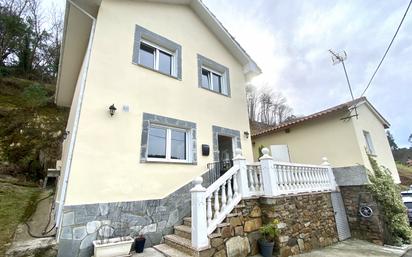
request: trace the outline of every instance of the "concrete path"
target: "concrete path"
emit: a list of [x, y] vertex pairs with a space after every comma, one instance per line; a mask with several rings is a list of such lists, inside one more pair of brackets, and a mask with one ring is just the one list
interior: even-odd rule
[[329, 256], [338, 257], [395, 257], [399, 257], [404, 255], [408, 248], [406, 247], [379, 246], [365, 241], [357, 240], [347, 240], [325, 248], [313, 251], [309, 253], [297, 255], [297, 257], [331, 257]]

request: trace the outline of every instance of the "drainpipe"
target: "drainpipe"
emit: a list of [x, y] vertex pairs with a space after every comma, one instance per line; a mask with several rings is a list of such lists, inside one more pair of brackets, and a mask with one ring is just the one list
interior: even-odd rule
[[[59, 230], [62, 222], [62, 214], [67, 192], [68, 181], [71, 169], [74, 148], [77, 134], [80, 116], [81, 108], [82, 106], [86, 80], [89, 66], [91, 50], [93, 42], [94, 35], [96, 22], [96, 18], [95, 18], [70, 0], [67, 0], [70, 4], [90, 18], [92, 21], [92, 26], [89, 40], [86, 53], [84, 59], [84, 64], [85, 66], [81, 76], [79, 99], [77, 103], [73, 127], [72, 132], [72, 137], [69, 146], [68, 155], [64, 171], [63, 183], [62, 184], [61, 193], [58, 200], [58, 207], [56, 219], [56, 225]], [[59, 239], [59, 233], [57, 233], [57, 239]]]

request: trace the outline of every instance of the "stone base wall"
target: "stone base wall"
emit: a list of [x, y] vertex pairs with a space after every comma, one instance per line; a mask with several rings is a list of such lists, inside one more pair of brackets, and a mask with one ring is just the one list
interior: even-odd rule
[[[173, 234], [173, 226], [182, 224], [183, 218], [191, 215], [191, 199], [190, 190], [194, 186], [190, 182], [163, 199], [130, 202], [104, 203], [83, 205], [69, 206], [64, 206], [62, 225], [59, 231], [59, 250], [58, 257], [90, 257], [93, 253], [93, 247], [92, 242], [97, 239], [105, 238], [109, 238], [128, 235], [135, 237], [141, 234], [145, 235], [146, 240], [145, 247], [150, 247], [161, 242], [164, 235]], [[204, 185], [209, 186], [215, 177], [212, 171], [204, 174], [203, 173]]]
[[288, 256], [306, 252], [338, 242], [338, 238], [333, 208], [332, 206], [330, 193], [316, 193], [312, 194], [304, 194], [284, 197], [270, 198], [260, 198], [260, 204], [262, 211], [262, 219], [264, 224], [268, 223], [275, 219], [279, 220], [280, 233], [278, 247], [280, 256]]
[[[368, 190], [366, 186], [341, 186], [340, 188], [345, 207], [348, 220], [351, 231], [352, 237], [372, 242], [376, 244], [383, 245], [385, 241], [385, 230], [382, 213], [380, 212], [379, 207], [377, 203], [373, 198], [372, 194]], [[373, 214], [370, 218], [366, 218], [361, 215], [359, 211], [361, 206], [369, 206], [373, 210]]]

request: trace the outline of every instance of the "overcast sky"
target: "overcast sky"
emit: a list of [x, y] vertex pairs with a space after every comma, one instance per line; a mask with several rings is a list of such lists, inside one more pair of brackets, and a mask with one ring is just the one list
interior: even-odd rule
[[[255, 82], [260, 86], [264, 85], [270, 87], [286, 96], [290, 105], [298, 115], [305, 115], [351, 100], [341, 64], [333, 66], [328, 48], [339, 52], [346, 51], [349, 58], [345, 62], [353, 89], [356, 97], [360, 96], [391, 39], [410, 0], [340, 0], [336, 1], [324, 0], [276, 0], [205, 0], [203, 1], [253, 58], [263, 70], [263, 74]], [[411, 9], [392, 47], [366, 95], [371, 102], [391, 124], [391, 131], [399, 146], [409, 146], [407, 140], [412, 131], [412, 11]], [[62, 6], [65, 0], [44, 0], [48, 3], [55, 2]]]

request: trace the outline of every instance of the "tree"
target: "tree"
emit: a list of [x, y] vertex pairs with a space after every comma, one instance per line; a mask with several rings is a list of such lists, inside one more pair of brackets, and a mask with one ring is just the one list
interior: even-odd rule
[[386, 133], [389, 144], [392, 151], [394, 151], [399, 149], [394, 139], [392, 134], [391, 134], [389, 130]]
[[23, 36], [26, 30], [26, 25], [23, 19], [12, 8], [8, 8], [2, 3], [0, 6], [0, 65], [4, 66], [9, 56], [15, 53], [23, 38]]
[[411, 133], [408, 139], [408, 143], [409, 141], [412, 145], [412, 135]]
[[263, 89], [258, 90], [252, 86], [248, 86], [246, 89], [247, 99], [249, 118], [252, 121], [260, 122], [269, 125], [276, 125], [284, 122], [292, 116], [292, 110], [287, 104], [287, 100], [282, 94], [275, 92], [265, 86]]

